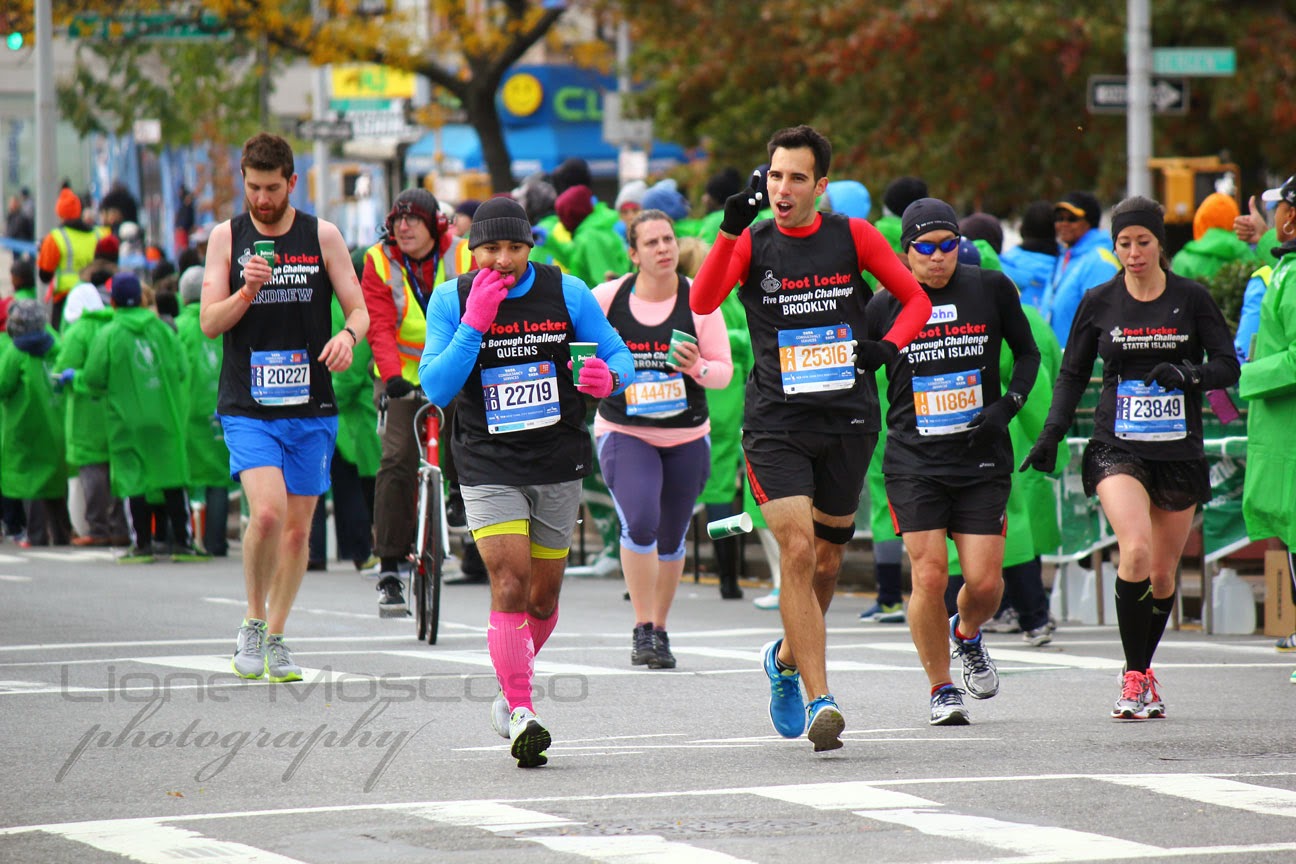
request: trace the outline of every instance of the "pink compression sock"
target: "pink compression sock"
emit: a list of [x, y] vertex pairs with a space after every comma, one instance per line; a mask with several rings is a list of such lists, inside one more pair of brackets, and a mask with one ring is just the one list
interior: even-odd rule
[[521, 707], [533, 710], [531, 681], [533, 676], [535, 647], [531, 630], [525, 612], [503, 612], [491, 611], [487, 635], [489, 653], [499, 682], [509, 705], [514, 709]]
[[537, 655], [555, 628], [558, 618], [558, 608], [556, 604], [553, 612], [548, 618], [542, 619], [527, 614], [528, 624], [531, 631], [535, 651]]

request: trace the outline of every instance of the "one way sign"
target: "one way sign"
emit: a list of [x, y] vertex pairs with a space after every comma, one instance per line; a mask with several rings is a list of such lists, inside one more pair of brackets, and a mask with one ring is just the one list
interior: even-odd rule
[[[1087, 91], [1087, 107], [1090, 114], [1124, 114], [1128, 105], [1128, 81], [1126, 76], [1114, 75], [1094, 75], [1089, 77]], [[1158, 114], [1182, 115], [1187, 113], [1189, 94], [1188, 84], [1185, 78], [1154, 77], [1151, 82], [1153, 111]]]

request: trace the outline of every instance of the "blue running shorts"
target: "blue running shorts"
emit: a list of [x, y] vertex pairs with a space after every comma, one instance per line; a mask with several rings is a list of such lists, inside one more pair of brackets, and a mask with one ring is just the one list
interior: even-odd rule
[[230, 475], [237, 482], [242, 471], [262, 467], [275, 467], [282, 471], [288, 493], [303, 496], [318, 496], [327, 491], [330, 485], [330, 470], [338, 429], [338, 416], [265, 420], [256, 418], [221, 415], [226, 445], [230, 453]]

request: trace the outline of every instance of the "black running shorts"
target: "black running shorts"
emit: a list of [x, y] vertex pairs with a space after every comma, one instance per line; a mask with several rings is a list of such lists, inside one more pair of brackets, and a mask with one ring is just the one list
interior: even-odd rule
[[979, 476], [934, 476], [905, 474], [885, 476], [885, 487], [894, 530], [897, 534], [940, 529], [950, 534], [991, 535], [1006, 535], [1006, 507], [1011, 488], [1011, 477], [1007, 475]]
[[1142, 458], [1120, 447], [1099, 440], [1091, 440], [1085, 449], [1082, 465], [1082, 479], [1085, 495], [1096, 496], [1096, 487], [1106, 477], [1121, 474], [1132, 476], [1144, 486], [1153, 505], [1165, 511], [1177, 512], [1207, 503], [1213, 496], [1209, 476], [1209, 467], [1206, 459], [1176, 460], [1152, 460]]
[[758, 504], [787, 497], [802, 496], [810, 497], [815, 508], [830, 516], [845, 516], [856, 514], [865, 477], [877, 439], [876, 434], [856, 434], [797, 432], [743, 432], [743, 443], [747, 475], [754, 498]]

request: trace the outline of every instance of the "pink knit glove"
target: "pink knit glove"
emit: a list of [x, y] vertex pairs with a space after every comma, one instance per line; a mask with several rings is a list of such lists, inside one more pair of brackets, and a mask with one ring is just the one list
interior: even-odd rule
[[461, 320], [471, 328], [486, 333], [494, 322], [498, 309], [514, 282], [512, 275], [505, 276], [490, 267], [479, 271], [474, 279]]
[[589, 357], [584, 363], [580, 371], [576, 390], [599, 399], [609, 396], [613, 389], [613, 376], [605, 360], [597, 357]]

